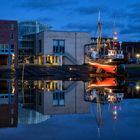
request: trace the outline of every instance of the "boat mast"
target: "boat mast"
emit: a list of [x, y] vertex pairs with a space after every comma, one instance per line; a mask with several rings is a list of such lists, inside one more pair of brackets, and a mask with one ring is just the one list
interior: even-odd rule
[[101, 40], [102, 32], [100, 18], [100, 12], [99, 10], [98, 17], [98, 25], [97, 38], [97, 51], [98, 53], [101, 46]]

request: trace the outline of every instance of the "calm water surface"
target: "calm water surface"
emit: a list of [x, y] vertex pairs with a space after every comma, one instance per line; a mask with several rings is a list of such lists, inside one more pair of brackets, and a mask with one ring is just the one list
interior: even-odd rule
[[125, 139], [129, 140], [135, 140], [140, 139], [140, 81], [131, 81], [119, 80], [115, 78], [95, 78], [87, 81], [71, 81], [50, 80], [44, 81], [22, 81], [13, 79], [5, 80], [0, 80], [0, 140], [13, 140], [18, 139], [22, 140], [26, 139], [43, 140], [64, 140], [68, 139], [73, 140], [79, 139], [86, 140], [94, 140], [98, 139], [103, 140], [121, 140]]

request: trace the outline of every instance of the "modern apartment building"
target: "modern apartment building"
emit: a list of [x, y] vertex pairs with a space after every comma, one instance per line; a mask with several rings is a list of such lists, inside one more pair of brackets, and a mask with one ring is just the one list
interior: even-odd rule
[[35, 62], [38, 64], [51, 65], [80, 65], [84, 63], [84, 45], [90, 43], [91, 38], [89, 32], [76, 32], [58, 31], [44, 31], [46, 32], [41, 32], [37, 34], [36, 55], [38, 59], [39, 60]]
[[57, 31], [51, 31], [49, 26], [47, 24], [43, 24], [36, 21], [21, 21], [23, 22], [19, 22], [18, 26], [19, 30], [19, 48], [18, 46], [19, 54], [19, 63], [30, 63], [40, 64], [47, 65], [56, 65], [83, 64], [84, 62], [84, 45], [90, 43], [90, 33], [86, 32], [77, 32]]
[[42, 31], [45, 31], [49, 29], [49, 26], [36, 21], [22, 21], [18, 23], [19, 32], [18, 35], [19, 36], [18, 43], [19, 59], [19, 63], [22, 63], [24, 61], [27, 63], [33, 63], [34, 58], [35, 54], [36, 44], [36, 38], [38, 33]]
[[17, 49], [18, 43], [18, 26], [17, 21], [7, 20], [0, 20], [0, 67], [6, 67], [10, 68], [13, 67], [13, 68], [17, 66], [17, 59], [18, 53]]

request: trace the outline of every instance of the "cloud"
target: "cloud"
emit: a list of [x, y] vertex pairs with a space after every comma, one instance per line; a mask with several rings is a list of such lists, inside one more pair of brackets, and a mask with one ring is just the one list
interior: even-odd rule
[[128, 27], [134, 31], [136, 33], [140, 33], [140, 24], [129, 24]]
[[127, 15], [129, 19], [129, 20], [138, 21], [140, 20], [140, 11], [135, 11], [137, 12], [131, 12], [127, 14]]
[[110, 11], [111, 14], [110, 15], [111, 18], [119, 19], [122, 18], [120, 19], [126, 18], [127, 12], [126, 10], [122, 9], [113, 9], [111, 13]]
[[138, 3], [134, 3], [130, 5], [129, 4], [129, 8], [134, 11], [139, 11], [140, 9], [140, 2], [136, 2]]
[[130, 21], [131, 20], [134, 22], [139, 22], [140, 24], [140, 2], [136, 3], [135, 3], [128, 6], [128, 11], [129, 11], [127, 15]]
[[50, 22], [54, 20], [53, 18], [45, 17], [40, 17], [36, 19], [37, 21], [46, 22]]
[[97, 27], [97, 24], [96, 26], [90, 23], [69, 23], [62, 27], [64, 29], [76, 30], [85, 31], [92, 31], [96, 28], [94, 27]]
[[57, 8], [61, 8], [64, 7], [69, 6], [75, 3], [74, 0], [69, 1], [67, 0], [60, 0], [62, 1], [56, 0], [30, 0], [23, 2], [21, 5], [21, 7], [30, 9], [35, 10], [49, 10]]
[[93, 6], [79, 7], [80, 8], [76, 9], [76, 13], [77, 12], [81, 15], [82, 14], [83, 15], [87, 15], [96, 14], [100, 11], [104, 13], [105, 11], [106, 13], [107, 9], [105, 6], [101, 5], [91, 5]]
[[115, 23], [115, 27], [114, 26], [114, 21], [109, 21], [111, 22], [107, 21], [103, 22], [103, 28], [106, 29], [110, 29], [110, 30], [114, 28], [119, 28], [124, 28], [124, 24], [123, 23], [119, 23], [121, 22], [116, 20]]
[[140, 34], [140, 24], [129, 24], [127, 28], [122, 29], [120, 33], [123, 34]]

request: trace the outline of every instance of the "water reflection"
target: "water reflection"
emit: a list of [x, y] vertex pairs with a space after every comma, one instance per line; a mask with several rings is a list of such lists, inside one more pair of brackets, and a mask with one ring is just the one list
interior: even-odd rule
[[104, 115], [107, 116], [102, 112], [108, 113], [107, 117], [109, 115], [108, 119], [111, 120], [110, 116], [111, 118], [112, 116], [112, 120], [116, 120], [120, 117], [119, 116], [118, 114], [122, 111], [122, 104], [124, 99], [135, 98], [140, 98], [140, 83], [138, 82], [133, 82], [122, 80], [115, 78], [98, 78], [98, 77], [86, 83], [85, 84], [85, 101], [90, 102], [91, 102], [91, 111], [96, 118], [97, 125], [98, 129], [98, 135], [100, 138], [100, 130], [103, 123], [103, 119], [102, 119]]
[[18, 118], [18, 105], [17, 92], [16, 88], [17, 90], [17, 85], [16, 81], [12, 80], [0, 80], [0, 127], [15, 127], [17, 126]]
[[103, 119], [103, 109], [105, 105], [105, 112], [109, 111], [114, 121], [118, 118], [118, 112], [122, 111], [122, 103], [124, 99], [133, 98], [140, 98], [140, 82], [132, 82], [123, 80], [119, 80], [115, 78], [99, 78], [99, 77], [86, 82], [80, 81], [65, 81], [57, 80], [35, 81], [24, 81], [23, 83], [19, 80], [0, 80], [0, 127], [17, 127], [17, 124], [30, 124], [39, 123], [57, 115], [74, 114], [93, 114], [96, 118], [97, 125], [99, 130], [102, 124]]
[[[84, 113], [88, 113], [90, 109], [90, 103], [86, 102], [83, 100], [84, 94], [84, 83], [81, 81], [74, 82], [72, 81], [24, 81], [24, 92], [23, 92], [21, 84], [22, 84], [21, 81], [18, 81], [19, 87], [19, 105], [20, 103], [19, 115], [19, 117], [21, 113], [22, 115], [20, 119], [24, 117], [24, 121], [26, 123], [32, 123], [28, 120], [32, 120], [33, 114], [29, 112], [33, 112], [35, 111], [44, 116], [45, 118], [38, 118], [37, 116], [33, 116], [39, 119], [33, 123], [37, 123], [44, 120], [46, 118], [47, 119], [51, 117], [49, 116], [60, 114], [69, 114]], [[31, 117], [30, 115], [26, 114], [31, 114]], [[22, 122], [23, 124], [23, 121], [19, 121]]]

